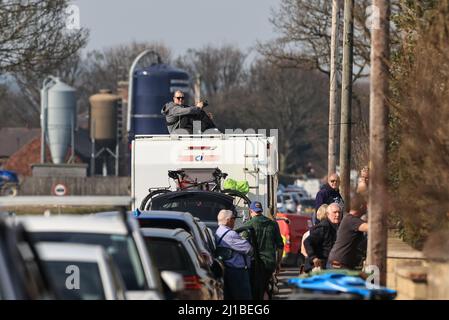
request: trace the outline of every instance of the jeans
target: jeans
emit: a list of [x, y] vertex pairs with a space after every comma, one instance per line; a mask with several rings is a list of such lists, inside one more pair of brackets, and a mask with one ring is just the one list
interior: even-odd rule
[[197, 133], [199, 132], [193, 132], [194, 127], [193, 125], [195, 121], [198, 121], [200, 128], [196, 128], [201, 130], [201, 132], [203, 132], [209, 129], [217, 128], [216, 127], [214, 123], [210, 118], [205, 111], [201, 111], [198, 115], [192, 115], [182, 116], [180, 120], [180, 123], [179, 128], [186, 130], [191, 134]]

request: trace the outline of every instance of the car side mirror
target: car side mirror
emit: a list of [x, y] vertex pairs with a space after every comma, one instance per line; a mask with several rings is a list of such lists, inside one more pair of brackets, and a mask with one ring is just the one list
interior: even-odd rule
[[175, 293], [179, 292], [185, 289], [184, 280], [181, 274], [175, 272], [169, 271], [162, 271], [161, 273], [161, 277], [170, 290], [171, 291]]

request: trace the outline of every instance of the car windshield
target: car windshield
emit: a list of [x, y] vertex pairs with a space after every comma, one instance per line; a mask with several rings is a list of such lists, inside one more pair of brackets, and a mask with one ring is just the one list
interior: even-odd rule
[[104, 288], [97, 263], [91, 262], [69, 261], [44, 261], [45, 268], [47, 269], [49, 277], [59, 299], [68, 300], [105, 300]]
[[187, 253], [185, 249], [182, 244], [175, 240], [165, 238], [149, 237], [145, 237], [146, 246], [152, 257], [154, 257], [155, 263], [158, 269], [162, 271], [165, 270], [178, 272], [183, 274], [187, 274], [191, 269], [191, 263], [188, 258]]
[[44, 232], [40, 233], [33, 233], [32, 235], [35, 241], [42, 242], [64, 242], [100, 245], [110, 254], [117, 265], [120, 271], [127, 290], [131, 291], [136, 290], [145, 290], [145, 278], [144, 273], [138, 252], [132, 237], [124, 235], [97, 234], [85, 233], [69, 233], [61, 232], [49, 233]]
[[188, 212], [203, 221], [216, 221], [219, 211], [223, 209], [234, 210], [234, 206], [232, 202], [216, 197], [198, 194], [193, 194], [191, 195], [187, 195], [174, 198], [155, 198], [151, 205], [151, 210], [160, 210], [173, 211]]

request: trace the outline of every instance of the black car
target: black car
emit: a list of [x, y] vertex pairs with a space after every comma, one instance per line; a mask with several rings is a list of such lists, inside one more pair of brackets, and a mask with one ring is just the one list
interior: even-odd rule
[[179, 273], [183, 275], [185, 285], [185, 289], [177, 294], [177, 299], [200, 300], [223, 300], [223, 282], [222, 277], [214, 273], [208, 264], [204, 262], [196, 246], [192, 235], [183, 229], [179, 229], [143, 228], [141, 231], [150, 254], [155, 258], [156, 266], [161, 272], [166, 271], [171, 271]]
[[218, 227], [217, 216], [220, 210], [225, 209], [233, 211], [236, 216], [240, 216], [236, 223], [237, 227], [241, 225], [243, 216], [247, 215], [246, 211], [249, 204], [247, 199], [243, 199], [223, 193], [198, 190], [185, 190], [183, 191], [179, 191], [164, 193], [156, 196], [151, 199], [149, 205], [149, 210], [158, 210], [169, 211], [188, 212], [199, 219], [207, 225], [214, 233]]

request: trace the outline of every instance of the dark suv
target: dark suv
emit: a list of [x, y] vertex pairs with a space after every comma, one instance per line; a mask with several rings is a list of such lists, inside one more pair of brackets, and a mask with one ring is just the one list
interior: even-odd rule
[[[223, 193], [197, 190], [185, 190], [183, 191], [179, 191], [164, 193], [156, 196], [151, 199], [149, 207], [150, 211], [158, 210], [167, 211], [188, 212], [199, 219], [207, 225], [214, 233], [218, 227], [217, 216], [220, 210], [225, 209], [233, 211], [235, 215], [239, 216], [240, 212], [245, 209], [240, 206], [235, 204], [236, 198]], [[237, 220], [236, 225], [237, 227], [241, 225], [242, 221]]]

